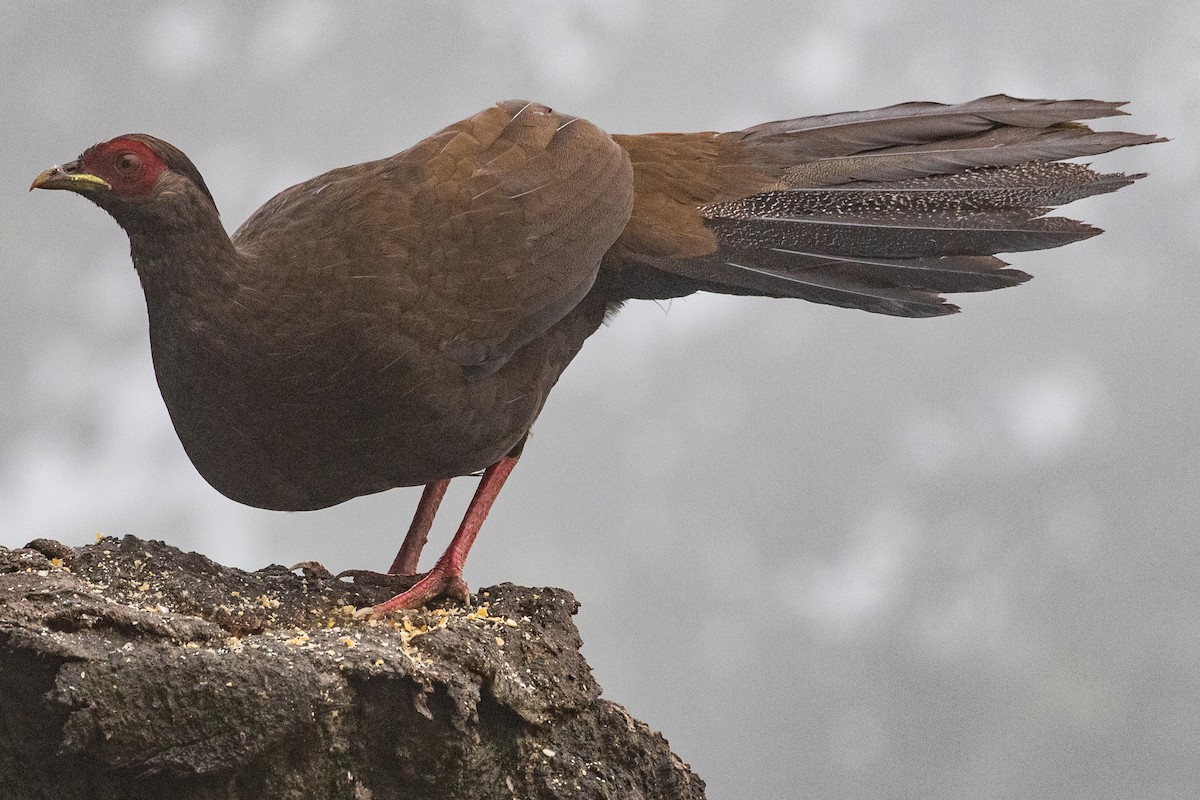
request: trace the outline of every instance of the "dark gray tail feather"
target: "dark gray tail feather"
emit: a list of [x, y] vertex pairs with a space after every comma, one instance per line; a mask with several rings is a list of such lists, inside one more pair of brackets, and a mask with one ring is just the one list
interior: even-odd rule
[[686, 259], [655, 259], [653, 267], [699, 283], [705, 291], [795, 298], [898, 316], [925, 317], [957, 312], [939, 293], [984, 291], [1018, 284], [1030, 278], [994, 254], [1058, 247], [1099, 234], [1100, 230], [1070, 219], [1046, 216], [1052, 207], [1126, 186], [1145, 175], [1101, 174], [1082, 164], [1056, 162], [1164, 140], [1154, 136], [1117, 132], [1095, 132], [1073, 120], [1123, 114], [1113, 102], [1020, 100], [999, 95], [955, 106], [916, 102], [878, 110], [768, 123], [729, 136], [740, 137], [739, 160], [773, 175], [778, 182], [764, 191], [700, 209], [719, 246], [715, 253]]

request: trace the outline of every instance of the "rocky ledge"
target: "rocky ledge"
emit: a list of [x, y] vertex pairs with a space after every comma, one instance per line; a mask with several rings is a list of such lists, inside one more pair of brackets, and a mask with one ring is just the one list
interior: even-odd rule
[[604, 698], [579, 650], [581, 642], [572, 618], [579, 606], [569, 591], [501, 585], [478, 591], [468, 607], [446, 606], [379, 620], [358, 619], [353, 611], [392, 595], [396, 587], [297, 574], [279, 565], [248, 573], [157, 542], [124, 537], [76, 549], [45, 539], [14, 550], [0, 548], [0, 797], [16, 800], [90, 800], [282, 798], [545, 800], [561, 798], [703, 798], [703, 782], [670, 751], [665, 739]]

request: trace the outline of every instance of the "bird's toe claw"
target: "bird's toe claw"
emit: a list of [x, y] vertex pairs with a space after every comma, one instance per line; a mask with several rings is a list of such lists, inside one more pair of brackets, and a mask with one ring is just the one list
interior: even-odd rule
[[334, 577], [332, 573], [323, 565], [316, 561], [305, 561], [296, 564], [290, 567], [289, 571], [301, 570], [306, 578], [325, 579]]

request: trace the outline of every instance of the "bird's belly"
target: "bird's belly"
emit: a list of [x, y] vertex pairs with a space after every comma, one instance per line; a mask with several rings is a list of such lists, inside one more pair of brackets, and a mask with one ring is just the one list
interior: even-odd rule
[[401, 486], [419, 485], [480, 470], [500, 459], [522, 439], [540, 409], [545, 392], [515, 391], [498, 381], [471, 382], [458, 377], [414, 375], [401, 382], [385, 381], [303, 382], [296, 384], [227, 381], [221, 391], [198, 391], [191, 380], [159, 381], [180, 441], [200, 474], [223, 495], [248, 505], [277, 510], [310, 510], [334, 505], [353, 498]]

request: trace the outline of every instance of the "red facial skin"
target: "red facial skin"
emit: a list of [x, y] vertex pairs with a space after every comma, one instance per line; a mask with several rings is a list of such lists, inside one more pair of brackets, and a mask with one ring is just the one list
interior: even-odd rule
[[101, 178], [109, 184], [113, 193], [121, 197], [132, 198], [146, 197], [152, 192], [159, 178], [168, 168], [165, 162], [147, 145], [134, 139], [118, 138], [107, 142], [95, 145], [84, 152], [80, 160], [84, 171]]

